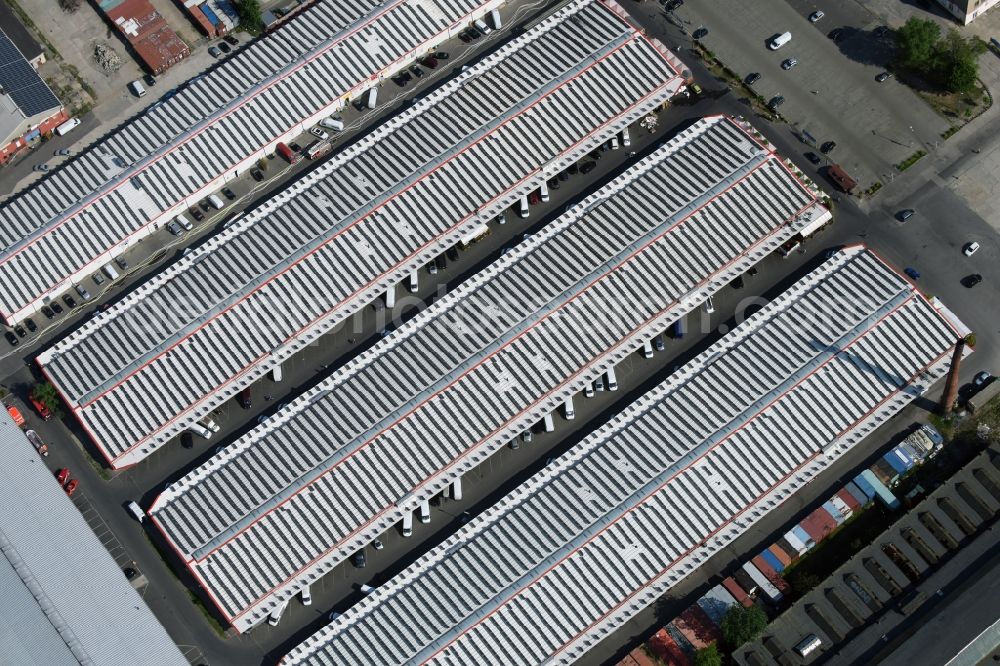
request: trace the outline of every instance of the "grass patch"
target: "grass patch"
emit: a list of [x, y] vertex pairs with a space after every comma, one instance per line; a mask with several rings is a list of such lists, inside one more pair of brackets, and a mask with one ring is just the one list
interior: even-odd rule
[[862, 192], [862, 196], [868, 197], [872, 196], [884, 186], [880, 181], [877, 181], [868, 188]]
[[976, 89], [968, 93], [956, 93], [941, 91], [929, 90], [921, 86], [910, 86], [914, 91], [939, 114], [950, 120], [975, 117], [987, 109], [992, 103], [991, 98], [986, 94], [986, 90], [981, 81], [977, 81]]
[[211, 611], [210, 612], [201, 599], [192, 591], [188, 590], [189, 597], [192, 602], [199, 610], [212, 629], [218, 634], [220, 638], [224, 639], [228, 638], [226, 630]]
[[904, 171], [911, 167], [923, 157], [927, 155], [927, 152], [923, 150], [919, 150], [898, 164], [896, 166], [897, 170]]

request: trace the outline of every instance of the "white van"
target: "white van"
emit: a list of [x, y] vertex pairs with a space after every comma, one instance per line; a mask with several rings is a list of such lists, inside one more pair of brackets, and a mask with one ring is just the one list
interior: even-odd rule
[[107, 277], [112, 281], [116, 280], [120, 277], [119, 274], [111, 263], [103, 265], [102, 270]]
[[609, 368], [607, 372], [608, 386], [607, 385], [608, 391], [618, 391], [618, 386], [614, 368]]
[[360, 587], [360, 592], [365, 595], [368, 595], [375, 591], [376, 587], [366, 584], [362, 584]]
[[215, 209], [220, 210], [225, 207], [225, 203], [223, 201], [218, 195], [213, 194], [208, 197], [209, 202]]
[[628, 128], [624, 128], [622, 131], [622, 145], [625, 147], [630, 147], [631, 143], [630, 136]]
[[303, 606], [310, 606], [312, 603], [311, 591], [309, 586], [307, 585], [300, 590], [300, 594], [301, 602]]
[[564, 413], [566, 420], [575, 420], [575, 408], [573, 402], [572, 397], [566, 399], [564, 403]]
[[714, 301], [712, 296], [709, 296], [703, 303], [703, 308], [705, 313], [710, 314], [714, 313], [715, 310], [714, 305]]
[[551, 412], [543, 417], [543, 432], [554, 432], [554, 422]]
[[367, 107], [370, 109], [375, 109], [377, 100], [377, 88], [371, 88], [368, 93], [367, 102]]
[[418, 291], [418, 271], [414, 271], [409, 274], [408, 287], [410, 292], [414, 293]]
[[488, 35], [493, 31], [485, 22], [480, 19], [474, 21], [475, 27], [484, 35]]
[[646, 339], [643, 343], [642, 352], [643, 357], [647, 359], [652, 358], [653, 354], [652, 344], [650, 340]]
[[56, 134], [62, 136], [66, 134], [75, 128], [81, 123], [80, 119], [76, 118], [71, 118], [58, 126], [55, 129]]
[[429, 504], [426, 502], [422, 502], [419, 506], [419, 519], [421, 523], [425, 524], [430, 522], [430, 515]]
[[522, 195], [519, 206], [519, 213], [521, 218], [528, 218], [530, 213], [529, 208], [528, 195]]
[[543, 181], [540, 185], [539, 192], [541, 201], [546, 202], [550, 201], [550, 196], [548, 187], [547, 183]]
[[144, 522], [145, 515], [143, 511], [139, 505], [134, 501], [129, 501], [127, 504], [127, 508], [129, 511], [140, 523]]
[[213, 433], [216, 433], [220, 431], [220, 427], [214, 420], [209, 417], [207, 417], [198, 423]]
[[146, 91], [142, 84], [139, 80], [134, 80], [128, 84], [129, 89], [139, 98], [140, 98], [146, 95]]
[[344, 128], [344, 123], [341, 118], [332, 116], [327, 118], [322, 119], [319, 124], [325, 128], [336, 131], [342, 131]]
[[768, 47], [772, 50], [776, 50], [780, 48], [786, 44], [790, 41], [792, 36], [790, 32], [785, 32], [775, 37], [768, 43]]
[[212, 432], [200, 424], [196, 422], [189, 425], [188, 428], [190, 431], [198, 435], [204, 439], [208, 440], [212, 437]]
[[178, 215], [173, 219], [184, 229], [190, 231], [193, 227], [190, 221], [183, 215]]

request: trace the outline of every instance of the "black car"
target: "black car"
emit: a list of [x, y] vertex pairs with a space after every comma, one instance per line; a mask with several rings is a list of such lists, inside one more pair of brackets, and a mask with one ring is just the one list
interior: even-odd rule
[[827, 141], [822, 144], [820, 148], [821, 152], [825, 154], [828, 154], [833, 151], [836, 147], [836, 143], [833, 141]]
[[841, 40], [844, 36], [844, 32], [842, 28], [836, 28], [828, 33], [828, 38], [834, 41], [835, 43]]
[[50, 306], [52, 310], [55, 314], [61, 314], [63, 311], [62, 307], [58, 304], [58, 302], [53, 301], [50, 305]]
[[447, 268], [447, 259], [445, 255], [440, 255], [435, 258], [435, 264], [439, 270], [443, 270]]
[[745, 79], [746, 85], [752, 85], [759, 81], [761, 77], [761, 73], [753, 72], [748, 75]]
[[902, 222], [906, 221], [915, 214], [914, 209], [903, 209], [897, 213], [897, 219]]
[[404, 73], [393, 76], [391, 80], [399, 87], [404, 87], [411, 78], [408, 74]]
[[458, 38], [464, 43], [468, 43], [473, 40], [469, 35], [467, 31], [463, 30], [458, 34]]
[[804, 155], [809, 162], [815, 165], [821, 164], [821, 158], [813, 152], [808, 152], [804, 154]]
[[481, 37], [482, 33], [478, 29], [474, 27], [469, 27], [467, 31], [471, 39], [475, 40]]
[[684, 0], [668, 0], [665, 5], [665, 11], [673, 11], [678, 8], [684, 4]]
[[579, 173], [579, 166], [577, 163], [573, 163], [567, 168], [567, 172], [571, 175], [575, 175]]
[[883, 25], [876, 28], [873, 32], [873, 36], [877, 38], [881, 38], [885, 36], [889, 32], [889, 28]]
[[67, 294], [62, 296], [63, 302], [71, 309], [76, 308], [76, 302], [71, 295]]
[[231, 35], [227, 35], [223, 37], [224, 41], [233, 46], [239, 45], [239, 40], [235, 37]]
[[204, 199], [199, 202], [198, 206], [202, 211], [207, 212], [210, 210], [211, 205], [207, 199]]
[[454, 246], [450, 246], [446, 251], [446, 255], [449, 260], [453, 261], [457, 261], [459, 257], [459, 253], [457, 248]]
[[251, 388], [246, 388], [237, 394], [237, 399], [238, 403], [242, 408], [247, 410], [251, 409], [252, 405], [252, 393]]
[[262, 172], [256, 168], [252, 168], [250, 172], [254, 180], [261, 183], [264, 179]]
[[733, 280], [731, 281], [730, 286], [735, 289], [741, 289], [746, 285], [742, 276], [738, 276]]
[[880, 83], [885, 81], [892, 76], [889, 72], [883, 71], [875, 77], [875, 80]]
[[570, 174], [568, 170], [563, 170], [558, 173], [556, 179], [557, 181], [561, 181], [565, 182], [570, 178]]
[[301, 153], [302, 149], [300, 145], [296, 142], [290, 142], [289, 147], [292, 151], [297, 153]]
[[365, 568], [366, 564], [366, 557], [364, 552], [365, 551], [361, 550], [356, 552], [351, 556], [350, 560], [352, 565], [356, 568]]
[[437, 59], [432, 56], [428, 56], [420, 59], [419, 62], [430, 69], [435, 69], [439, 64]]
[[212, 57], [217, 58], [221, 57], [221, 53], [217, 47], [212, 46], [208, 48], [208, 52]]
[[596, 168], [597, 164], [593, 161], [589, 161], [584, 163], [580, 167], [580, 173], [586, 174]]
[[28, 330], [33, 333], [37, 331], [37, 326], [35, 322], [30, 318], [25, 320], [25, 324]]
[[231, 52], [231, 49], [229, 45], [224, 42], [220, 42], [217, 46], [218, 46], [219, 50], [227, 54]]
[[18, 337], [23, 338], [27, 335], [27, 333], [24, 328], [24, 327], [17, 323], [14, 327], [14, 331]]
[[189, 211], [196, 221], [202, 221], [204, 218], [204, 214], [197, 208], [191, 208]]
[[[981, 274], [973, 274], [963, 278], [962, 283], [966, 288], [971, 288], [979, 284], [983, 279]], [[8, 336], [8, 340], [10, 339]]]
[[181, 446], [186, 449], [192, 449], [194, 445], [193, 440], [193, 434], [189, 431], [185, 431], [181, 433], [180, 440]]
[[154, 76], [150, 74], [145, 74], [143, 79], [147, 86], [152, 87], [156, 85], [156, 80]]
[[52, 319], [54, 316], [52, 309], [48, 306], [42, 306], [41, 311], [44, 316], [48, 319]]
[[126, 575], [127, 579], [131, 580], [135, 578], [138, 574], [137, 570], [130, 567], [126, 567], [122, 569], [125, 576]]
[[415, 77], [420, 78], [424, 76], [424, 71], [418, 66], [414, 65], [409, 70]]
[[692, 32], [692, 37], [697, 40], [701, 39], [708, 35], [708, 28], [701, 27]]
[[10, 331], [6, 331], [4, 335], [7, 340], [11, 346], [16, 346], [20, 343], [17, 337], [14, 333]]
[[560, 187], [560, 183], [558, 178], [551, 178], [547, 183], [547, 187], [551, 190], [558, 190]]
[[448, 52], [444, 51], [437, 51], [432, 55], [439, 60], [446, 60], [450, 57]]
[[230, 188], [225, 187], [222, 189], [222, 193], [228, 200], [234, 200], [236, 197]]
[[774, 111], [784, 103], [785, 99], [783, 96], [779, 95], [772, 98], [767, 105], [770, 110]]

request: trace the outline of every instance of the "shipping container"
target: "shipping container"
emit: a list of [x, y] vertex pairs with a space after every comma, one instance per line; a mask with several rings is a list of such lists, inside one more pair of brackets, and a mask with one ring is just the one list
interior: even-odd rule
[[880, 482], [887, 486], [891, 486], [900, 474], [883, 458], [878, 458], [868, 469]]
[[792, 563], [793, 559], [792, 554], [789, 553], [777, 543], [771, 545], [768, 549], [781, 563], [785, 567]]
[[878, 499], [890, 509], [895, 509], [900, 506], [900, 502], [895, 496], [876, 476], [870, 469], [866, 469], [859, 475], [873, 490]]
[[797, 558], [802, 555], [810, 549], [801, 537], [793, 531], [789, 530], [782, 537], [779, 541], [786, 552], [794, 553]]
[[665, 629], [661, 628], [651, 637], [647, 644], [650, 650], [661, 660], [666, 664], [672, 666], [689, 666], [690, 661], [684, 651]]
[[726, 613], [730, 608], [738, 603], [735, 597], [722, 585], [717, 585], [704, 594], [705, 595], [696, 602], [715, 624], [719, 625]]
[[721, 642], [722, 638], [720, 631], [700, 607], [696, 604], [689, 607], [674, 620], [674, 624], [697, 650], [703, 648], [714, 642]]
[[880, 460], [891, 467], [895, 473], [896, 477], [908, 471], [906, 464], [897, 456], [891, 450], [880, 459]]
[[768, 559], [763, 554], [759, 554], [750, 560], [758, 570], [767, 577], [768, 581], [783, 593], [787, 593], [790, 589], [788, 583], [781, 577], [780, 573], [776, 570]]
[[844, 487], [837, 491], [836, 497], [847, 506], [852, 515], [860, 510], [863, 506], [860, 501], [851, 494], [846, 487]]
[[863, 471], [851, 481], [869, 500], [873, 500], [877, 497], [877, 493], [875, 489], [868, 480]]
[[836, 528], [837, 522], [824, 508], [820, 507], [812, 512], [802, 520], [799, 524], [809, 535], [815, 543], [819, 543], [824, 539]]
[[693, 655], [695, 649], [681, 631], [672, 622], [665, 625], [664, 629], [666, 632], [679, 648], [687, 655]]
[[895, 447], [890, 453], [894, 455], [906, 466], [907, 470], [912, 469], [916, 463], [916, 459], [910, 452], [908, 447], [902, 444]]
[[735, 580], [731, 577], [728, 577], [723, 580], [721, 584], [724, 589], [733, 596], [736, 601], [745, 607], [749, 607], [753, 605], [753, 603], [745, 589]]
[[808, 532], [799, 525], [795, 525], [790, 531], [791, 532], [802, 541], [805, 546], [806, 550], [812, 549], [816, 544], [815, 540], [810, 536]]
[[841, 512], [831, 500], [827, 500], [822, 506], [826, 511], [835, 521], [839, 525], [846, 521], [847, 516]]
[[765, 560], [770, 567], [776, 572], [780, 574], [784, 571], [785, 565], [767, 548], [758, 555]]
[[751, 562], [743, 563], [742, 569], [746, 574], [756, 585], [761, 594], [772, 603], [777, 603], [784, 597], [779, 589]]

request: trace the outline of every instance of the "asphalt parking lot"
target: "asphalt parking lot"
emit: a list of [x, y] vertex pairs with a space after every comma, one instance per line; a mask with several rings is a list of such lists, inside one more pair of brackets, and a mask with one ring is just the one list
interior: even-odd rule
[[[700, 41], [743, 79], [753, 71], [762, 75], [753, 88], [767, 100], [779, 95], [786, 99], [779, 112], [799, 131], [805, 130], [821, 144], [831, 140], [838, 143], [829, 160], [840, 164], [856, 179], [863, 190], [876, 181], [887, 181], [894, 165], [920, 149], [928, 150], [938, 143], [948, 124], [907, 88], [892, 79], [879, 84], [874, 78], [884, 70], [892, 54], [892, 35], [879, 39], [872, 34], [879, 22], [855, 3], [830, 3], [829, 13], [816, 23], [809, 22], [810, 3], [770, 0], [748, 3], [737, 0], [720, 0], [709, 3], [687, 3], [674, 12], [683, 22], [689, 35], [678, 37], [685, 46], [691, 45], [690, 36], [700, 26], [709, 31]], [[768, 39], [785, 31], [792, 34], [791, 41], [777, 50], [767, 48]], [[835, 28], [842, 29], [844, 37], [836, 43], [826, 35]], [[654, 23], [667, 23], [655, 15], [654, 4], [646, 3]], [[791, 58], [799, 63], [785, 71], [780, 63]]]

